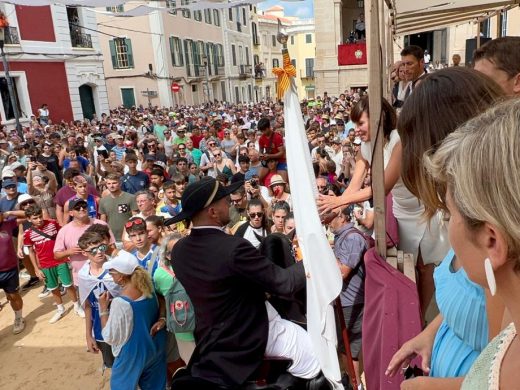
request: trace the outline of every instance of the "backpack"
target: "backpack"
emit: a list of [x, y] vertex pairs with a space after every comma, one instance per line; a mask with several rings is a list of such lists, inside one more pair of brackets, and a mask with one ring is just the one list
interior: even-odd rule
[[193, 332], [195, 329], [195, 314], [193, 306], [190, 299], [181, 283], [175, 276], [174, 272], [167, 267], [163, 265], [161, 267], [172, 276], [173, 280], [172, 285], [164, 297], [166, 302], [166, 325], [169, 332], [176, 333], [182, 333]]

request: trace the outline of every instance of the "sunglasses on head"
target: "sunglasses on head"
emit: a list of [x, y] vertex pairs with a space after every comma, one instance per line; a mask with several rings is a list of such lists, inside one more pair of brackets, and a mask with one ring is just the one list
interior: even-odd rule
[[130, 220], [125, 224], [125, 228], [128, 229], [134, 226], [140, 226], [144, 224], [144, 223], [143, 219], [139, 218], [140, 219]]
[[255, 213], [249, 213], [250, 218], [262, 218], [264, 214], [263, 212], [259, 212]]
[[81, 205], [77, 205], [74, 207], [73, 208], [74, 211], [87, 210], [87, 205], [79, 204]]
[[88, 250], [86, 250], [86, 252], [92, 254], [92, 255], [96, 255], [97, 253], [101, 252], [105, 253], [107, 251], [108, 247], [106, 244], [102, 244], [98, 246], [90, 249]]

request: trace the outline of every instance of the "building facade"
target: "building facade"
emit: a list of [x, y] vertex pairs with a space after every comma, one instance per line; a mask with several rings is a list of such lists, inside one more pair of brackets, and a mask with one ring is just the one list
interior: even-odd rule
[[[6, 29], [5, 50], [19, 105], [22, 125], [28, 123], [30, 116], [44, 104], [48, 104], [51, 121], [65, 121], [89, 119], [108, 111], [107, 89], [104, 78], [102, 56], [96, 31], [95, 15], [85, 8], [58, 5], [46, 6], [21, 6], [4, 3], [0, 5], [0, 9], [8, 18], [10, 26]], [[3, 65], [0, 63], [0, 115], [2, 124], [13, 126], [15, 121], [13, 108], [11, 107]]]
[[[315, 67], [316, 93], [321, 96], [326, 90], [330, 95], [336, 95], [352, 88], [366, 88], [368, 84], [368, 68], [367, 64], [359, 65], [340, 65], [340, 45], [347, 43], [350, 34], [355, 28], [355, 24], [360, 14], [365, 12], [363, 0], [315, 0], [314, 5], [316, 26], [316, 63]], [[432, 66], [437, 67], [448, 66], [452, 64], [452, 55], [457, 54], [461, 56], [462, 64], [469, 62], [476, 44], [476, 39], [478, 24], [472, 22], [459, 25], [448, 26], [441, 29], [406, 35], [396, 36], [393, 43], [393, 50], [388, 50], [394, 55], [386, 58], [385, 66], [389, 67], [392, 61], [400, 59], [400, 52], [403, 47], [409, 44], [419, 45], [430, 53]], [[481, 38], [494, 38], [507, 35], [516, 36], [520, 35], [520, 11], [518, 7], [502, 12], [480, 23]]]

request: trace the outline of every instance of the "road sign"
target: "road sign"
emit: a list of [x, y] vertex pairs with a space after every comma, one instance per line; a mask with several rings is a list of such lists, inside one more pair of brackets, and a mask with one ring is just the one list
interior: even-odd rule
[[180, 91], [180, 87], [179, 84], [178, 84], [174, 82], [174, 83], [171, 84], [171, 88], [172, 92], [175, 92], [176, 93]]

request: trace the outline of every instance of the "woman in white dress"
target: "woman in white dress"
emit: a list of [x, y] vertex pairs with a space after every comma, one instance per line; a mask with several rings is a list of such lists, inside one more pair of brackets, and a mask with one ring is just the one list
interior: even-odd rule
[[[445, 227], [440, 220], [440, 216], [432, 219], [428, 224], [423, 218], [424, 207], [420, 202], [403, 184], [400, 173], [401, 169], [402, 149], [400, 139], [396, 128], [396, 118], [394, 110], [384, 98], [382, 104], [382, 129], [385, 142], [384, 149], [384, 180], [386, 193], [391, 192], [393, 197], [393, 213], [398, 221], [399, 229], [399, 249], [414, 256], [418, 271], [421, 308], [424, 314], [434, 292], [433, 275], [433, 266], [426, 266], [442, 261], [449, 249]], [[362, 139], [361, 156], [356, 163], [354, 174], [349, 186], [340, 197], [319, 195], [318, 204], [319, 212], [326, 212], [368, 200], [372, 197], [372, 187], [362, 187], [364, 178], [371, 164], [372, 158], [372, 150], [369, 121], [369, 104], [368, 96], [364, 96], [353, 108], [351, 114], [351, 119], [356, 125], [356, 135]]]

